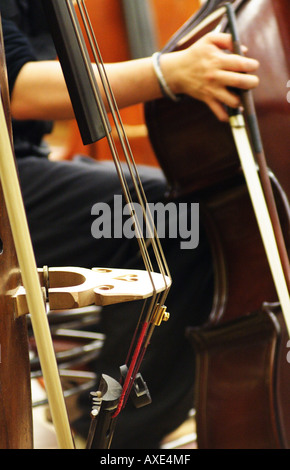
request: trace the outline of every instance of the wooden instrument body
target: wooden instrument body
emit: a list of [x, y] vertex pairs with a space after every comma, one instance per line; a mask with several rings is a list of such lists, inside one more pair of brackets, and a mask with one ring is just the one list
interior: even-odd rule
[[[226, 179], [239, 169], [239, 162], [229, 125], [218, 121], [205, 104], [184, 96], [181, 102], [172, 104], [169, 100], [159, 100], [146, 104], [145, 111], [149, 136], [156, 154], [171, 186], [174, 195], [195, 191]], [[237, 11], [240, 37], [242, 42], [248, 45], [250, 54], [260, 61], [258, 72], [260, 83], [258, 88], [254, 91], [255, 103], [266, 156], [269, 167], [277, 176], [288, 197], [290, 193], [288, 163], [290, 140], [288, 129], [290, 124], [289, 104], [286, 99], [288, 78], [290, 73], [290, 64], [289, 53], [290, 43], [285, 1], [276, 2], [269, 0], [256, 2], [231, 2], [241, 4]], [[163, 50], [168, 51], [184, 48], [211, 29], [210, 25], [201, 32], [188, 34], [189, 25], [183, 33], [183, 28]], [[182, 157], [182, 166], [179, 162]], [[220, 22], [215, 21], [214, 26]]]
[[30, 371], [28, 345], [28, 338], [25, 317], [16, 319], [11, 295], [21, 283], [20, 273], [15, 252], [13, 248], [13, 241], [9, 227], [6, 210], [1, 189], [0, 194], [1, 203], [0, 233], [3, 249], [0, 255], [0, 276], [1, 280], [0, 287], [0, 344], [1, 348], [0, 369], [0, 449], [17, 449], [32, 448], [33, 444], [32, 437], [32, 411], [30, 385]]
[[[0, 290], [0, 449], [25, 449], [33, 447], [32, 412], [30, 380], [30, 366], [27, 327], [25, 317], [16, 318], [12, 296], [21, 284], [21, 276], [12, 235], [1, 183], [0, 184]], [[8, 91], [6, 77], [6, 70], [3, 46], [1, 41], [0, 46], [1, 63], [0, 68], [1, 96], [7, 122], [7, 128], [11, 138], [11, 126]], [[5, 129], [0, 130], [4, 133]]]
[[[188, 337], [196, 352], [196, 385], [195, 400], [198, 442], [199, 448], [288, 448], [290, 444], [289, 435], [289, 421], [290, 365], [286, 360], [287, 333], [275, 291], [270, 270], [244, 181], [242, 177], [233, 185], [204, 199], [204, 221], [211, 241], [215, 272], [215, 293], [212, 311], [207, 323], [201, 328], [188, 328]], [[289, 206], [284, 205], [285, 198], [276, 180], [272, 181], [282, 218], [289, 221]]]
[[[205, 104], [183, 96], [179, 103], [163, 99], [145, 105], [146, 120], [153, 148], [170, 184], [172, 198], [184, 196], [201, 203], [204, 224], [211, 242], [215, 277], [215, 289], [212, 311], [205, 325], [199, 328], [189, 328], [188, 336], [196, 352], [196, 383], [195, 400], [198, 448], [290, 448], [290, 413], [288, 396], [290, 392], [290, 365], [286, 360], [287, 351], [286, 347], [287, 339], [283, 317], [276, 303], [277, 298], [268, 263], [256, 222], [229, 125], [218, 121]], [[271, 179], [286, 245], [289, 250], [289, 134], [290, 114], [286, 96], [290, 65], [288, 52], [290, 40], [285, 1], [260, 0], [232, 1], [235, 7], [241, 42], [249, 46], [249, 54], [260, 61], [260, 85], [253, 93]], [[175, 50], [186, 47], [219, 23], [219, 19], [198, 30], [188, 22], [172, 39], [164, 50]], [[209, 1], [206, 6], [219, 7], [223, 2]], [[200, 12], [192, 20], [192, 24], [199, 24]]]

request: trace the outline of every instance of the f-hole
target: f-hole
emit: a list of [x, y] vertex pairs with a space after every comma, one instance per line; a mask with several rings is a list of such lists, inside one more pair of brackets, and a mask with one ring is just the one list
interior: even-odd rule
[[3, 243], [1, 237], [0, 238], [0, 256], [3, 252]]

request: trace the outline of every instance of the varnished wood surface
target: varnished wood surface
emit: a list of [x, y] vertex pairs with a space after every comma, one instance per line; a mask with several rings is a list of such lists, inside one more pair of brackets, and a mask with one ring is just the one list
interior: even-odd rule
[[32, 427], [30, 385], [30, 375], [28, 349], [28, 339], [26, 331], [26, 318], [15, 319], [11, 295], [21, 283], [20, 275], [10, 229], [7, 220], [7, 216], [1, 188], [0, 189], [0, 234], [3, 250], [0, 256], [0, 339], [0, 441], [0, 448], [19, 449], [32, 447]]

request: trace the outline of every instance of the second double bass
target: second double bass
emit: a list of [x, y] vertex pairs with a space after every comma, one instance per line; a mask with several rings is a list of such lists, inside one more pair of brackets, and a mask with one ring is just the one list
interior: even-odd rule
[[[190, 195], [200, 201], [203, 208], [203, 220], [211, 240], [215, 274], [215, 292], [212, 311], [203, 328], [189, 330], [189, 336], [196, 351], [197, 363], [195, 400], [198, 443], [199, 448], [288, 448], [290, 444], [289, 400], [290, 372], [286, 347], [288, 336], [267, 260], [229, 126], [216, 120], [205, 105], [191, 99], [184, 98], [177, 104], [162, 100], [146, 105], [147, 123], [154, 148], [171, 185], [171, 196]], [[273, 188], [287, 248], [289, 248], [289, 136], [286, 130], [289, 126], [289, 110], [285, 92], [289, 71], [289, 39], [285, 1], [237, 1], [231, 2], [235, 8], [241, 39], [250, 49], [250, 53], [260, 60], [260, 85], [255, 93], [255, 100]], [[164, 50], [175, 50], [183, 47], [214, 28], [224, 29], [226, 22], [217, 10], [226, 2], [209, 1], [172, 39]]]

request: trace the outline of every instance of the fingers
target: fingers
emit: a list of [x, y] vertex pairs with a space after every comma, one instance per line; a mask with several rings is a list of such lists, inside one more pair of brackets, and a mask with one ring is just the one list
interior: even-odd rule
[[229, 54], [222, 52], [220, 52], [221, 67], [226, 70], [230, 70], [238, 72], [247, 73], [252, 73], [256, 71], [259, 67], [259, 63], [256, 59], [243, 56], [235, 54]]
[[218, 33], [213, 32], [206, 34], [204, 37], [207, 42], [213, 44], [219, 48], [222, 49], [226, 50], [233, 51], [232, 37], [231, 34], [227, 33]]
[[[231, 34], [227, 33], [221, 33], [209, 32], [211, 33], [207, 33], [204, 37], [207, 42], [213, 44], [219, 48], [220, 49], [222, 49], [233, 52], [233, 45], [232, 38]], [[247, 53], [248, 49], [248, 47], [244, 45], [241, 45], [242, 53]]]
[[[210, 74], [207, 75], [207, 85], [211, 88], [212, 94], [212, 98], [207, 103], [217, 117], [222, 121], [227, 120], [227, 114], [224, 105], [234, 108], [238, 108], [241, 104], [239, 96], [231, 89], [239, 89], [246, 90], [254, 88], [259, 85], [259, 78], [254, 74], [259, 66], [259, 62], [254, 59], [228, 52], [232, 50], [232, 39], [230, 34], [218, 33], [210, 33], [204, 39], [211, 44], [217, 46], [215, 60], [215, 67]], [[243, 45], [241, 51], [246, 52], [247, 48]]]
[[218, 70], [215, 74], [215, 78], [216, 82], [220, 84], [220, 86], [243, 89], [245, 90], [250, 89], [257, 87], [259, 83], [259, 79], [256, 75], [240, 73], [224, 70]]
[[[227, 113], [224, 107], [226, 105], [233, 108], [240, 106], [240, 99], [234, 89], [248, 90], [258, 86], [259, 80], [255, 73], [259, 65], [258, 61], [254, 59], [236, 54], [232, 53], [232, 39], [230, 34], [220, 33], [209, 33], [190, 46], [186, 50], [175, 52], [176, 56], [168, 54], [169, 57], [163, 58], [163, 64], [166, 75], [172, 89], [177, 93], [187, 94], [206, 103], [218, 118], [223, 121], [227, 119]], [[173, 58], [178, 61], [174, 63]]]
[[229, 118], [228, 119], [228, 114], [226, 110], [224, 105], [218, 101], [214, 100], [209, 101], [211, 102], [206, 103], [212, 111], [220, 121], [227, 122]]
[[[212, 96], [205, 99], [208, 105], [213, 102], [219, 103], [222, 109], [225, 105], [232, 108], [237, 108], [241, 106], [241, 99], [237, 90], [237, 94], [232, 88], [237, 89], [238, 88], [246, 90], [252, 88], [248, 85], [250, 84], [250, 80], [245, 80], [243, 74], [240, 81], [237, 77], [238, 74], [231, 73], [229, 79], [228, 75], [223, 79], [219, 81], [217, 86], [211, 88], [211, 92], [207, 94]], [[224, 117], [225, 113], [220, 111], [214, 113], [220, 118], [225, 121]], [[222, 86], [221, 84], [224, 80], [229, 86]], [[253, 83], [256, 83], [256, 78], [257, 77], [253, 76]], [[217, 110], [216, 106], [213, 107]], [[247, 78], [249, 79], [249, 75]], [[228, 84], [232, 84], [231, 86]]]
[[[220, 53], [221, 67], [227, 70], [249, 73], [255, 72], [259, 66], [259, 62], [255, 59], [236, 54], [229, 54], [224, 52], [233, 51], [232, 40], [231, 35], [226, 33], [210, 33], [204, 36], [206, 42], [210, 43], [214, 45], [218, 48]], [[246, 46], [242, 45], [242, 51], [244, 54], [248, 50]]]

